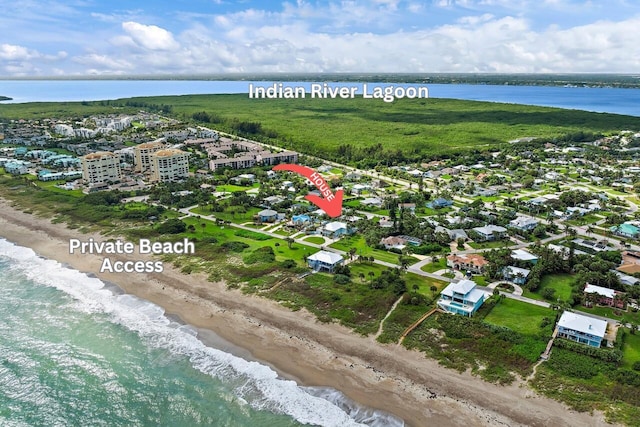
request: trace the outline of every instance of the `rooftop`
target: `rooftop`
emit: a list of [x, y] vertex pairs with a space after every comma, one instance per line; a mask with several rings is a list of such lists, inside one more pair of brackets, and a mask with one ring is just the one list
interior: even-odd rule
[[564, 311], [558, 322], [558, 327], [561, 327], [575, 331], [603, 338], [605, 334], [607, 326], [607, 322], [603, 320], [597, 319], [587, 316], [572, 312]]

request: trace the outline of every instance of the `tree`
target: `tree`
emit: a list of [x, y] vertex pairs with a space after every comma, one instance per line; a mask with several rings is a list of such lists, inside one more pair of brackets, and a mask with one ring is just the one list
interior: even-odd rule
[[430, 291], [432, 292], [432, 296], [433, 294], [434, 296], [437, 291], [437, 286], [433, 285], [430, 286]]
[[369, 277], [370, 279], [372, 283], [375, 276], [375, 273], [373, 271], [369, 271], [368, 274]]
[[413, 284], [412, 288], [415, 294], [416, 292], [417, 294], [417, 292], [419, 289], [419, 285], [417, 284]]
[[294, 239], [290, 236], [285, 239], [285, 240], [287, 243], [289, 249], [291, 249], [294, 242]]

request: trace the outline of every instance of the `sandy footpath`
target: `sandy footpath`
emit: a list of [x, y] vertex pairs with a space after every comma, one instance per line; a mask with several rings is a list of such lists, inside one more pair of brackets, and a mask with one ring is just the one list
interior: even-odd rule
[[[305, 311], [293, 312], [266, 298], [245, 295], [236, 290], [230, 290], [222, 283], [209, 283], [204, 276], [182, 274], [166, 265], [162, 274], [99, 274], [102, 255], [69, 255], [69, 238], [108, 240], [98, 235], [86, 235], [38, 217], [14, 210], [7, 201], [0, 199], [0, 236], [19, 245], [32, 248], [38, 255], [64, 263], [80, 271], [96, 274], [100, 278], [118, 285], [127, 292], [158, 304], [171, 314], [175, 314], [191, 325], [212, 331], [231, 343], [249, 352], [256, 359], [273, 367], [283, 376], [296, 379], [300, 384], [334, 387], [361, 404], [390, 412], [404, 419], [409, 426], [569, 426], [608, 426], [600, 415], [593, 416], [568, 410], [563, 404], [538, 395], [523, 385], [499, 386], [487, 383], [475, 377], [444, 368], [420, 353], [392, 345], [381, 345], [370, 338], [362, 337], [339, 325], [319, 323], [313, 315]], [[137, 260], [141, 257], [136, 254], [130, 257]]]

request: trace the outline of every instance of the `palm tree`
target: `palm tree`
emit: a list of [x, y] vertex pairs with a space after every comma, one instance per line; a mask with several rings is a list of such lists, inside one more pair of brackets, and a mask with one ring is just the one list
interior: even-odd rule
[[369, 271], [368, 274], [368, 275], [370, 278], [370, 279], [372, 283], [375, 276], [375, 273], [373, 271]]
[[417, 292], [419, 289], [419, 285], [417, 284], [413, 284], [412, 289], [415, 291], [413, 292], [417, 294]]
[[430, 291], [432, 292], [432, 296], [433, 294], [434, 296], [437, 291], [437, 286], [433, 285], [430, 286]]
[[593, 226], [591, 225], [589, 225], [586, 230], [586, 232], [588, 235], [592, 235], [593, 234], [595, 230]]
[[294, 239], [290, 236], [285, 239], [285, 240], [287, 243], [289, 249], [291, 249], [294, 242]]

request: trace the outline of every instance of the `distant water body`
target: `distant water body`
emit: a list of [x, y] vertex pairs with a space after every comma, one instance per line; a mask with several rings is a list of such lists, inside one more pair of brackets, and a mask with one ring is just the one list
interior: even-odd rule
[[[90, 101], [145, 96], [240, 93], [248, 93], [249, 82], [261, 86], [266, 86], [274, 82], [177, 80], [18, 80], [0, 80], [0, 95], [12, 97], [13, 101], [3, 101], [7, 103], [75, 101]], [[596, 88], [573, 87], [493, 85], [445, 84], [427, 84], [430, 97], [497, 102], [543, 106], [640, 116], [640, 89]], [[288, 86], [301, 86], [310, 89], [311, 82], [284, 82]], [[358, 86], [361, 94], [362, 83], [348, 82], [331, 84], [346, 86]], [[380, 83], [381, 87], [390, 83]], [[378, 99], [371, 102], [383, 102]]]
[[31, 250], [0, 239], [0, 426], [169, 426], [173, 427], [224, 426], [242, 427], [265, 426], [291, 427], [306, 425], [334, 427], [351, 426], [399, 427], [404, 423], [396, 417], [355, 404], [335, 389], [301, 387], [293, 381], [282, 379], [268, 366], [238, 357], [224, 350], [207, 346], [197, 339], [195, 329], [170, 320], [159, 306], [113, 289], [98, 279], [68, 268], [55, 261], [40, 258]]

